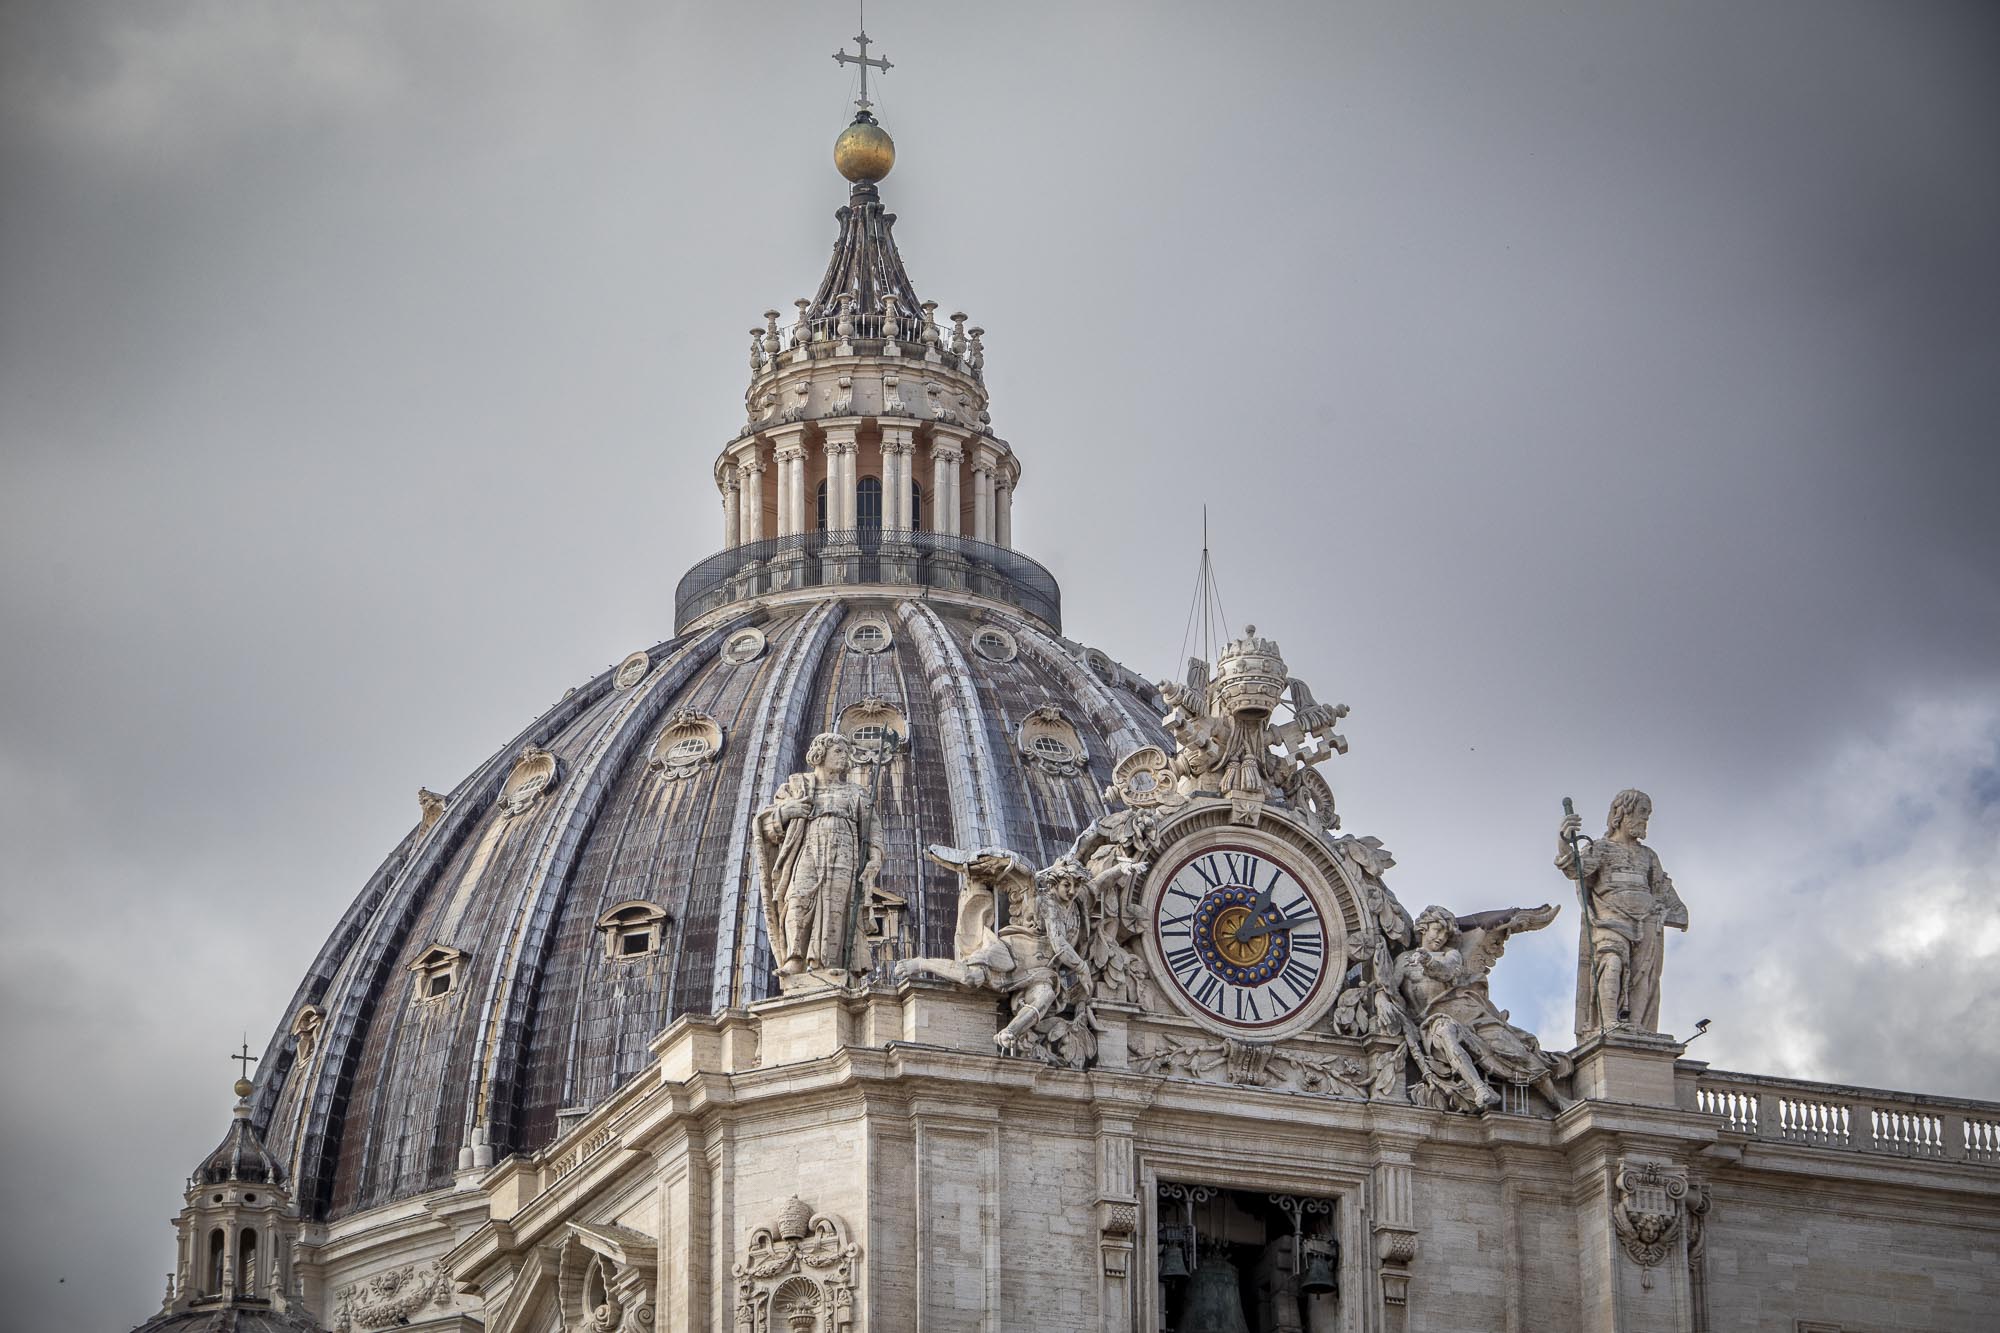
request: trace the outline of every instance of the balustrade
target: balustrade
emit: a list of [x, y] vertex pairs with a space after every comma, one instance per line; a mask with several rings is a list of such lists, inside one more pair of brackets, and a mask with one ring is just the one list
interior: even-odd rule
[[891, 345], [906, 359], [935, 354], [943, 364], [976, 380], [983, 379], [984, 350], [981, 340], [983, 329], [965, 330], [963, 315], [955, 315], [956, 331], [948, 336], [941, 332], [934, 317], [935, 302], [925, 302], [923, 316], [851, 308], [818, 316], [808, 316], [809, 302], [798, 301], [799, 316], [785, 328], [778, 327], [778, 311], [766, 311], [766, 325], [752, 330], [751, 366], [753, 378], [776, 371], [799, 350], [809, 358], [833, 355], [844, 344], [857, 354], [881, 354]]
[[1906, 1158], [1976, 1162], [2000, 1166], [2000, 1106], [1978, 1102], [1703, 1070], [1694, 1077], [1693, 1109], [1717, 1117], [1728, 1131], [1756, 1139], [1845, 1151], [1872, 1152]]

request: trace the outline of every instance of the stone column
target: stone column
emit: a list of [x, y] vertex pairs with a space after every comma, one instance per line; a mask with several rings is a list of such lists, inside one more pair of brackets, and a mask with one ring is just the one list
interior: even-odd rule
[[883, 506], [883, 524], [886, 529], [908, 530], [912, 526], [910, 496], [912, 484], [912, 430], [907, 427], [883, 427], [882, 435], [884, 501]]
[[971, 469], [973, 480], [973, 536], [976, 541], [990, 544], [993, 540], [993, 465], [990, 460], [982, 457], [974, 460]]
[[795, 535], [804, 530], [804, 425], [773, 432], [773, 461], [776, 467], [777, 519], [777, 536]]
[[739, 465], [744, 506], [743, 539], [747, 544], [763, 540], [764, 498], [762, 478], [767, 466], [760, 458], [752, 456]]
[[958, 490], [959, 466], [962, 456], [960, 439], [939, 431], [933, 437], [931, 446], [934, 474], [934, 509], [937, 514], [932, 528], [939, 533], [957, 536], [960, 532], [960, 500]]
[[855, 426], [849, 425], [827, 428], [825, 448], [828, 465], [828, 526], [830, 530], [851, 531], [857, 526], [856, 509]]
[[995, 476], [994, 487], [994, 540], [996, 545], [1008, 548], [1012, 547], [1011, 520], [1012, 481], [1003, 474]]
[[736, 470], [733, 464], [725, 464], [722, 485], [722, 499], [724, 511], [724, 523], [723, 542], [724, 550], [740, 545], [741, 502]]

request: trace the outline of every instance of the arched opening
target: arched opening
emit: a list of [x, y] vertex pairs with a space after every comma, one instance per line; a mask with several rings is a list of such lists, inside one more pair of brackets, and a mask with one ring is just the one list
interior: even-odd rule
[[922, 518], [923, 512], [922, 490], [916, 482], [912, 481], [909, 513], [910, 517], [910, 530], [921, 530], [923, 526]]
[[821, 531], [827, 530], [828, 524], [828, 502], [829, 494], [827, 481], [823, 480], [819, 484], [817, 490], [817, 529]]
[[861, 530], [879, 530], [882, 525], [882, 484], [879, 478], [874, 476], [864, 476], [858, 479], [856, 490], [856, 506], [857, 528]]
[[257, 1234], [255, 1230], [247, 1228], [241, 1232], [237, 1255], [237, 1296], [246, 1298], [255, 1296], [257, 1292], [258, 1268]]
[[225, 1268], [226, 1244], [225, 1232], [219, 1227], [211, 1232], [209, 1239], [209, 1250], [204, 1288], [208, 1295], [221, 1295]]

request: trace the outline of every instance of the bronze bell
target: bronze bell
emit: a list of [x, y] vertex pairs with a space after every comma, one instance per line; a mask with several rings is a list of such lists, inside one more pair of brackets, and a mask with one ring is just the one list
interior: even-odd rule
[[1176, 1333], [1249, 1333], [1242, 1305], [1238, 1270], [1222, 1253], [1213, 1253], [1201, 1260], [1190, 1281], [1182, 1314]]
[[1161, 1280], [1179, 1280], [1190, 1276], [1186, 1265], [1181, 1239], [1177, 1236], [1169, 1239], [1164, 1243], [1160, 1269]]
[[1330, 1243], [1306, 1241], [1304, 1268], [1299, 1281], [1299, 1294], [1308, 1296], [1333, 1293], [1337, 1291], [1337, 1278], [1335, 1273], [1333, 1248]]

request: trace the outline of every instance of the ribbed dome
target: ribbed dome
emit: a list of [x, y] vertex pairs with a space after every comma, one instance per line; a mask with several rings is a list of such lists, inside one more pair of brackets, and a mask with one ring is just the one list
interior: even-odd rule
[[920, 855], [926, 844], [1004, 845], [1044, 861], [1058, 855], [1099, 809], [1115, 760], [1143, 745], [1165, 743], [1151, 686], [1020, 614], [973, 596], [918, 589], [860, 588], [761, 601], [710, 618], [573, 691], [461, 783], [370, 879], [313, 964], [261, 1065], [254, 1115], [275, 1155], [288, 1162], [305, 1216], [340, 1215], [448, 1184], [468, 1143], [489, 1143], [496, 1158], [551, 1141], [561, 1110], [591, 1107], [648, 1066], [648, 1042], [679, 1013], [708, 1014], [775, 994], [752, 845], [752, 814], [803, 761], [814, 733], [841, 729], [877, 752], [855, 772], [872, 790], [888, 849], [880, 884], [908, 901], [907, 944], [918, 953], [950, 953], [958, 888], [952, 876]]
[[285, 1178], [284, 1170], [276, 1158], [269, 1152], [251, 1123], [247, 1106], [239, 1105], [229, 1131], [222, 1142], [196, 1170], [195, 1179], [204, 1184], [243, 1182], [282, 1184]]

